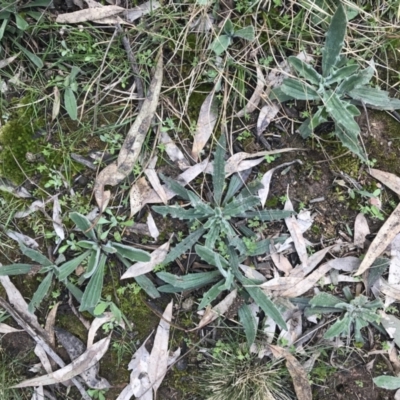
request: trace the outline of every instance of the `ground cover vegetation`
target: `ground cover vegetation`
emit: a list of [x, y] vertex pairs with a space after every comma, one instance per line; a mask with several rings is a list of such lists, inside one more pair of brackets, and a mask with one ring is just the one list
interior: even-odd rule
[[[398, 1], [276, 0], [108, 2], [3, 1], [0, 11], [0, 241], [1, 373], [0, 389], [4, 398], [117, 399], [317, 399], [350, 397], [372, 399], [399, 397], [400, 295], [400, 239], [398, 198], [400, 194], [398, 61], [400, 5]], [[13, 357], [17, 374], [4, 368]]]

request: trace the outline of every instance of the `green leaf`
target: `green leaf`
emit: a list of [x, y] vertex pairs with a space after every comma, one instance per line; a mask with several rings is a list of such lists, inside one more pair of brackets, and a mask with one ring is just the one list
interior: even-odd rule
[[4, 35], [5, 30], [7, 26], [9, 20], [8, 19], [4, 19], [0, 27], [0, 41], [1, 41]]
[[246, 197], [237, 197], [232, 200], [223, 210], [224, 216], [233, 217], [239, 216], [249, 210], [253, 210], [255, 206], [259, 205], [260, 201], [259, 197], [255, 196], [250, 196]]
[[83, 292], [75, 285], [69, 281], [67, 279], [66, 284], [65, 282], [67, 288], [74, 297], [79, 303], [81, 303], [83, 295]]
[[211, 287], [208, 291], [204, 293], [201, 301], [198, 307], [198, 311], [208, 306], [211, 302], [217, 298], [222, 291], [220, 288], [221, 284], [223, 284], [224, 280], [221, 280]]
[[339, 124], [338, 124], [334, 133], [345, 147], [346, 147], [361, 159], [362, 161], [367, 162], [367, 157], [359, 143], [358, 138], [358, 134], [354, 134], [353, 132], [348, 131], [343, 127]]
[[342, 4], [339, 5], [332, 19], [328, 30], [326, 36], [325, 46], [322, 52], [322, 68], [323, 76], [325, 77], [329, 76], [332, 70], [340, 59], [340, 53], [343, 48], [347, 25], [347, 19], [345, 11]]
[[257, 217], [262, 221], [274, 221], [279, 220], [295, 215], [295, 212], [286, 210], [262, 210], [258, 211], [249, 211], [245, 213], [238, 215], [238, 217], [247, 218], [252, 218]]
[[28, 50], [24, 47], [19, 44], [18, 42], [14, 41], [14, 45], [18, 47], [25, 55], [30, 61], [40, 69], [44, 66], [43, 61], [36, 55]]
[[35, 0], [19, 6], [21, 8], [26, 8], [43, 7], [47, 7], [51, 4], [52, 0]]
[[22, 275], [30, 272], [32, 268], [32, 264], [24, 264], [20, 263], [22, 264], [13, 264], [5, 266], [0, 266], [0, 276], [1, 276]]
[[29, 25], [25, 20], [20, 14], [15, 14], [17, 28], [22, 31], [25, 31], [29, 26]]
[[335, 296], [328, 293], [322, 292], [315, 296], [311, 299], [309, 304], [314, 308], [315, 307], [334, 307], [339, 303], [343, 301], [343, 300]]
[[150, 261], [150, 255], [146, 251], [138, 249], [135, 248], [130, 246], [112, 242], [112, 247], [114, 247], [117, 251], [120, 256], [128, 259], [133, 262], [137, 261], [140, 262], [146, 262]]
[[228, 18], [226, 21], [223, 29], [225, 33], [229, 36], [232, 36], [234, 32], [234, 29], [232, 21]]
[[28, 257], [33, 261], [45, 267], [52, 266], [53, 262], [39, 252], [35, 250], [29, 248], [23, 244], [21, 242], [20, 247], [20, 248], [23, 254]]
[[290, 56], [288, 59], [289, 64], [294, 67], [297, 72], [299, 75], [313, 84], [317, 86], [319, 86], [320, 83], [322, 79], [322, 76], [310, 65], [306, 63], [298, 58], [294, 56]]
[[158, 287], [158, 291], [162, 293], [179, 293], [183, 291], [183, 289], [174, 287], [173, 285], [167, 284]]
[[324, 339], [329, 339], [341, 335], [343, 332], [346, 336], [349, 332], [351, 321], [350, 317], [347, 314], [345, 317], [340, 320], [338, 320], [328, 329], [324, 335]]
[[392, 376], [387, 376], [383, 375], [375, 378], [373, 378], [373, 381], [376, 386], [387, 390], [396, 390], [400, 388], [400, 378]]
[[369, 83], [374, 74], [374, 70], [371, 66], [361, 71], [344, 79], [336, 89], [336, 93], [340, 95], [349, 93], [353, 90], [363, 86]]
[[97, 238], [93, 228], [95, 228], [94, 227], [90, 220], [81, 214], [80, 214], [76, 212], [71, 212], [69, 215], [70, 219], [77, 225], [78, 229], [80, 229], [85, 236], [94, 241], [97, 242]]
[[349, 96], [355, 100], [358, 100], [364, 103], [368, 106], [369, 105], [381, 110], [391, 110], [400, 109], [400, 100], [390, 98], [388, 92], [378, 89], [370, 87], [364, 86], [366, 87], [360, 87], [349, 92]]
[[99, 263], [101, 252], [100, 248], [96, 250], [92, 250], [90, 256], [86, 269], [85, 273], [83, 274], [83, 278], [88, 279], [94, 274], [96, 270]]
[[334, 121], [344, 127], [345, 127], [346, 131], [353, 133], [355, 135], [359, 135], [360, 129], [357, 123], [354, 119], [352, 112], [349, 112], [348, 108], [351, 104], [348, 102], [341, 99], [334, 91], [328, 90], [323, 95], [323, 100], [327, 111]]
[[364, 343], [364, 341], [361, 333], [361, 329], [368, 326], [368, 322], [361, 318], [357, 318], [355, 319], [354, 328], [354, 337], [356, 342], [360, 343]]
[[70, 87], [66, 87], [64, 91], [64, 104], [67, 112], [70, 118], [75, 121], [78, 118], [77, 113], [77, 103], [75, 95], [73, 91]]
[[188, 236], [171, 250], [165, 259], [162, 264], [165, 265], [173, 261], [174, 261], [194, 245], [205, 232], [205, 228], [200, 228]]
[[269, 99], [272, 100], [276, 100], [280, 102], [281, 103], [294, 99], [292, 96], [285, 93], [283, 91], [280, 86], [272, 89], [269, 95]]
[[141, 288], [145, 291], [147, 295], [154, 299], [161, 297], [159, 292], [156, 288], [153, 283], [147, 276], [143, 275], [134, 278], [135, 280]]
[[82, 248], [89, 249], [95, 249], [99, 247], [97, 243], [95, 242], [89, 241], [87, 240], [77, 241], [76, 245]]
[[164, 272], [160, 272], [156, 274], [158, 278], [162, 279], [165, 282], [177, 288], [184, 290], [199, 288], [215, 281], [220, 277], [220, 271], [210, 271], [212, 272], [196, 273], [190, 274], [182, 276], [178, 276], [170, 273]]
[[331, 84], [335, 83], [340, 82], [345, 78], [350, 76], [356, 72], [358, 71], [359, 67], [356, 63], [351, 65], [347, 65], [338, 69], [330, 74], [330, 76], [326, 77], [324, 84], [327, 86], [333, 85]]
[[40, 284], [33, 296], [31, 301], [28, 306], [28, 311], [32, 313], [33, 313], [35, 309], [39, 306], [41, 302], [47, 294], [51, 285], [53, 276], [53, 272], [49, 272], [46, 276], [45, 278]]
[[[275, 305], [261, 289], [257, 287], [245, 287], [246, 290], [260, 308], [264, 311], [266, 315], [270, 317], [278, 324], [281, 329], [288, 330], [287, 326], [281, 314]], [[247, 278], [243, 278], [243, 285], [247, 284], [250, 285], [254, 283]]]
[[206, 246], [196, 245], [195, 247], [195, 251], [198, 256], [209, 264], [211, 265], [215, 265], [216, 267], [215, 261], [217, 257], [220, 263], [223, 268], [228, 268], [229, 266], [229, 262], [223, 257], [218, 253], [207, 247]]
[[165, 183], [166, 181], [167, 186], [177, 195], [181, 197], [181, 198], [189, 201], [190, 200], [189, 195], [189, 191], [186, 189], [180, 184], [174, 180], [167, 177], [162, 174], [160, 174], [160, 176]]
[[212, 178], [213, 182], [214, 198], [216, 205], [220, 206], [221, 203], [225, 180], [225, 159], [224, 159], [226, 152], [226, 139], [224, 134], [221, 134], [220, 138], [216, 145], [217, 146], [214, 159], [213, 167], [213, 173]]
[[243, 185], [244, 184], [243, 179], [240, 174], [236, 173], [231, 177], [229, 184], [223, 203], [223, 206], [225, 206], [240, 189]]
[[[252, 249], [248, 251], [249, 255], [251, 256], [255, 256], [259, 255], [268, 254], [270, 253], [270, 248], [271, 240], [269, 239], [265, 239], [255, 243], [255, 247]], [[273, 239], [274, 243], [282, 243], [286, 241], [287, 237], [288, 236], [282, 236]]]
[[103, 286], [104, 274], [105, 268], [105, 264], [107, 257], [103, 254], [102, 254], [95, 273], [92, 276], [87, 286], [83, 295], [82, 300], [79, 311], [86, 311], [94, 309], [97, 305], [100, 300]]
[[73, 259], [66, 262], [58, 267], [58, 271], [57, 275], [59, 280], [62, 281], [68, 277], [71, 273], [75, 271], [75, 270], [92, 252], [92, 250], [88, 250], [79, 256]]
[[316, 127], [320, 125], [322, 123], [327, 121], [328, 114], [327, 113], [325, 107], [321, 106], [319, 108], [318, 106], [318, 111], [314, 114], [312, 118], [309, 118], [303, 122], [301, 126], [299, 128], [299, 132], [304, 139], [308, 138], [314, 131]]
[[[226, 274], [225, 281], [222, 285], [219, 286], [220, 291], [225, 290], [231, 291], [232, 289], [234, 277], [233, 272], [232, 274], [231, 270], [228, 270]], [[221, 271], [220, 267], [219, 270]]]
[[248, 346], [250, 347], [254, 342], [256, 337], [257, 327], [257, 322], [248, 305], [244, 304], [239, 308], [238, 313], [240, 322], [243, 326], [247, 340]]
[[299, 100], [318, 100], [320, 97], [315, 88], [305, 82], [290, 78], [286, 78], [288, 79], [284, 79], [282, 84], [280, 87], [282, 92], [286, 94], [292, 98]]
[[224, 35], [219, 35], [213, 42], [210, 46], [209, 49], [213, 51], [217, 56], [220, 56], [223, 52], [227, 50], [227, 49], [231, 43], [232, 40], [230, 36]]
[[214, 223], [209, 229], [207, 233], [207, 234], [204, 235], [205, 240], [206, 238], [205, 244], [207, 247], [213, 249], [215, 245], [216, 240], [219, 238], [221, 232], [220, 231], [220, 226]]
[[[194, 208], [187, 210], [179, 206], [152, 206], [152, 209], [156, 212], [165, 217], [169, 214], [173, 218], [178, 218], [181, 220], [192, 220], [201, 218], [205, 218], [208, 216], [203, 214], [199, 215], [198, 209]], [[208, 214], [212, 216], [212, 213]]]
[[255, 38], [255, 33], [254, 28], [251, 24], [250, 26], [245, 27], [236, 31], [235, 30], [234, 37], [242, 38], [248, 41], [253, 41]]

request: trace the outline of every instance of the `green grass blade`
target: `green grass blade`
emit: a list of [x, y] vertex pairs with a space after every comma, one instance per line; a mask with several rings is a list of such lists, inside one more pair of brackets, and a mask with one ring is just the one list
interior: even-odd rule
[[238, 313], [240, 322], [243, 326], [247, 340], [248, 346], [250, 347], [254, 342], [256, 337], [257, 329], [257, 322], [248, 305], [244, 304], [239, 308]]
[[326, 39], [324, 48], [322, 51], [322, 68], [323, 76], [325, 77], [329, 76], [332, 70], [339, 60], [340, 58], [340, 53], [343, 48], [347, 25], [347, 20], [346, 13], [342, 4], [339, 5], [332, 19], [328, 30], [326, 35]]
[[82, 297], [82, 301], [80, 306], [79, 311], [86, 311], [94, 309], [100, 300], [103, 286], [104, 274], [105, 268], [106, 256], [102, 254], [95, 273], [92, 276], [86, 288]]
[[44, 65], [42, 60], [36, 55], [25, 48], [15, 41], [14, 40], [14, 45], [16, 45], [25, 55], [30, 61], [40, 69], [43, 68]]
[[59, 280], [62, 281], [68, 277], [71, 273], [75, 271], [75, 269], [95, 250], [88, 250], [77, 257], [73, 259], [66, 262], [58, 267], [58, 271], [57, 275]]
[[97, 238], [94, 229], [93, 225], [90, 220], [81, 214], [80, 214], [76, 212], [71, 212], [69, 215], [70, 218], [84, 234], [85, 236], [94, 241], [97, 242]]
[[41, 302], [47, 294], [51, 285], [53, 277], [53, 271], [49, 272], [45, 278], [40, 284], [33, 296], [31, 301], [28, 306], [28, 311], [32, 313], [33, 313], [35, 309], [39, 306]]
[[221, 134], [216, 146], [217, 146], [214, 159], [213, 167], [213, 173], [212, 177], [213, 181], [214, 199], [216, 205], [220, 206], [221, 204], [222, 197], [225, 181], [225, 159], [224, 159], [226, 152], [226, 139], [224, 134]]
[[0, 27], [0, 41], [1, 41], [4, 35], [5, 30], [7, 26], [9, 20], [8, 19], [4, 19]]

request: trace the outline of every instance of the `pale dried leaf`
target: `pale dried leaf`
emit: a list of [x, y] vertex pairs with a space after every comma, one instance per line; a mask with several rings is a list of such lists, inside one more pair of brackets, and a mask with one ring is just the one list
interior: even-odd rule
[[0, 333], [5, 334], [9, 333], [20, 332], [24, 330], [14, 328], [4, 323], [0, 323]]
[[364, 245], [366, 237], [370, 232], [367, 220], [364, 214], [360, 213], [356, 216], [354, 227], [354, 245], [362, 249], [364, 248]]
[[307, 373], [303, 367], [297, 359], [288, 351], [278, 346], [269, 345], [275, 357], [279, 358], [283, 356], [286, 360], [286, 365], [289, 372], [292, 378], [296, 394], [298, 400], [312, 400], [312, 392], [310, 384], [308, 378]]
[[[284, 219], [289, 232], [292, 239], [299, 258], [302, 264], [303, 268], [307, 268], [307, 262], [308, 258], [306, 242], [302, 234], [302, 232], [298, 222], [295, 216], [291, 216]], [[293, 206], [289, 198], [285, 203], [284, 210], [289, 210], [293, 211]]]
[[57, 302], [51, 309], [48, 315], [47, 316], [45, 325], [45, 329], [49, 336], [50, 345], [55, 346], [55, 341], [54, 326], [57, 313], [60, 302]]
[[32, 396], [31, 400], [41, 400], [45, 399], [44, 390], [43, 386], [39, 386], [34, 388], [34, 392]]
[[16, 241], [20, 244], [23, 244], [30, 248], [34, 249], [38, 249], [39, 248], [39, 244], [33, 239], [26, 235], [22, 234], [18, 232], [9, 230], [10, 231], [6, 231], [6, 235], [10, 237], [12, 239]]
[[306, 278], [301, 281], [294, 287], [290, 289], [286, 290], [282, 293], [280, 293], [281, 296], [290, 298], [294, 297], [298, 297], [305, 293], [309, 290], [313, 288], [318, 281], [328, 272], [333, 268], [329, 263], [325, 263], [312, 273]]
[[270, 254], [271, 258], [275, 265], [280, 271], [284, 272], [287, 277], [293, 269], [293, 268], [291, 264], [287, 258], [283, 255], [282, 254], [278, 254], [275, 247], [273, 243], [271, 243], [270, 246]]
[[160, 7], [161, 7], [160, 3], [157, 1], [148, 1], [144, 3], [131, 9], [125, 10], [123, 14], [123, 15], [128, 22], [132, 22], [141, 17], [155, 10]]
[[263, 275], [254, 268], [248, 266], [243, 264], [240, 264], [239, 267], [244, 273], [247, 278], [250, 279], [258, 280], [264, 282], [266, 281], [266, 279], [264, 275]]
[[345, 257], [333, 259], [328, 261], [328, 262], [333, 269], [341, 270], [347, 272], [352, 272], [357, 269], [360, 265], [361, 261], [358, 257], [351, 256], [347, 256], [349, 257]]
[[190, 164], [182, 152], [171, 139], [167, 132], [162, 131], [160, 135], [160, 142], [165, 145], [165, 150], [171, 160], [171, 161], [176, 162], [178, 166], [181, 170], [185, 170], [190, 167]]
[[271, 103], [273, 104], [265, 105], [261, 108], [257, 121], [257, 136], [260, 136], [266, 129], [276, 116], [278, 113], [280, 108], [275, 104]]
[[15, 388], [29, 387], [33, 386], [54, 384], [66, 381], [80, 374], [97, 363], [103, 356], [106, 352], [109, 346], [111, 336], [103, 339], [96, 343], [70, 364], [53, 373], [31, 379], [26, 380], [12, 387]]
[[85, 1], [89, 8], [95, 8], [102, 7], [104, 6], [100, 3], [94, 0], [85, 0]]
[[15, 55], [6, 59], [0, 60], [0, 68], [3, 68], [7, 66], [13, 62], [13, 61], [19, 57], [20, 53], [19, 53]]
[[376, 169], [370, 169], [369, 173], [376, 179], [383, 183], [386, 186], [400, 196], [400, 178], [393, 174], [388, 172], [383, 171]]
[[124, 25], [129, 25], [130, 23], [126, 21], [119, 16], [117, 15], [118, 16], [113, 16], [99, 19], [92, 21], [92, 22], [96, 24], [107, 25], [113, 25], [117, 24]]
[[53, 90], [54, 100], [52, 110], [52, 115], [51, 120], [54, 121], [57, 117], [59, 113], [60, 109], [61, 102], [59, 89], [58, 88], [57, 86], [54, 86]]
[[93, 21], [119, 14], [126, 10], [121, 7], [110, 5], [111, 6], [106, 6], [86, 9], [69, 13], [63, 14], [59, 14], [56, 20], [57, 23], [61, 23], [72, 24], [85, 22], [89, 21]]
[[192, 156], [195, 161], [198, 161], [200, 153], [203, 149], [208, 141], [213, 131], [215, 126], [218, 119], [218, 101], [216, 98], [214, 91], [207, 96], [202, 105], [200, 109], [200, 113], [198, 118], [196, 131], [194, 136], [192, 150]]
[[84, 5], [83, 1], [81, 0], [72, 0], [74, 5], [75, 5], [81, 9], [83, 9]]
[[[353, 283], [359, 282], [362, 280], [358, 277], [354, 277], [347, 275], [340, 274], [336, 277], [336, 281], [338, 282], [342, 282]], [[332, 277], [327, 276], [325, 277], [324, 277], [320, 280], [319, 285], [323, 286], [332, 284], [334, 283], [331, 278]]]
[[39, 359], [45, 371], [49, 374], [50, 374], [53, 372], [51, 364], [48, 358], [47, 354], [42, 347], [38, 343], [35, 347], [34, 352], [35, 354]]
[[[388, 284], [395, 287], [400, 287], [400, 236], [398, 233], [391, 244], [391, 257], [389, 271], [388, 280]], [[385, 309], [396, 300], [390, 296], [386, 296], [385, 303]]]
[[298, 277], [302, 278], [304, 277], [314, 270], [318, 265], [325, 257], [328, 252], [335, 246], [333, 245], [334, 246], [329, 246], [313, 254], [309, 257], [308, 262], [307, 268], [303, 268], [303, 266], [299, 265], [295, 268], [294, 268], [290, 274], [291, 277]]
[[259, 287], [263, 289], [267, 289], [269, 291], [280, 290], [278, 291], [287, 290], [291, 288], [292, 288], [302, 281], [302, 277], [281, 277], [279, 276], [269, 280], [266, 282], [261, 284]]
[[[165, 192], [164, 188], [161, 184], [157, 174], [154, 168], [146, 168], [144, 171], [145, 175], [147, 176], [148, 180], [155, 191], [160, 198], [163, 203], [166, 204], [168, 203], [168, 198]], [[155, 160], [157, 160], [157, 157], [155, 157]]]
[[292, 317], [287, 320], [286, 323], [288, 330], [282, 330], [279, 335], [278, 339], [278, 343], [283, 340], [285, 340], [285, 345], [290, 346], [294, 344], [297, 339], [301, 336], [302, 332], [302, 316], [301, 311], [296, 311], [292, 316]]
[[161, 320], [157, 329], [152, 350], [150, 354], [148, 365], [148, 373], [154, 394], [156, 393], [158, 388], [162, 382], [167, 371], [168, 365], [168, 355], [169, 357], [168, 346], [170, 325], [167, 321], [172, 321], [173, 300], [171, 301], [166, 308], [163, 314], [163, 318]]
[[233, 303], [237, 296], [237, 289], [235, 289], [227, 295], [222, 301], [212, 308], [211, 307], [207, 307], [201, 320], [196, 328], [189, 330], [192, 331], [197, 330], [202, 328], [210, 323], [227, 312]]
[[157, 241], [158, 237], [160, 234], [153, 217], [150, 211], [147, 218], [147, 224], [150, 232], [151, 238], [152, 236], [154, 240]]
[[281, 86], [282, 83], [284, 78], [290, 73], [290, 68], [288, 62], [285, 60], [279, 64], [277, 68], [273, 68], [269, 73], [267, 76], [266, 82], [267, 86], [272, 88]]
[[267, 341], [267, 343], [272, 343], [275, 337], [275, 334], [277, 326], [276, 322], [270, 317], [266, 316], [262, 331], [266, 335]]
[[297, 162], [301, 164], [302, 164], [301, 160], [294, 160], [294, 161], [286, 163], [284, 163], [276, 167], [271, 169], [267, 172], [265, 173], [261, 179], [261, 183], [264, 187], [258, 191], [258, 196], [259, 196], [262, 207], [264, 207], [269, 193], [270, 185], [273, 173], [278, 169], [281, 168], [289, 166]]
[[374, 239], [367, 252], [358, 270], [355, 275], [359, 275], [363, 273], [370, 268], [370, 267], [386, 248], [393, 240], [396, 235], [400, 233], [400, 203], [385, 222]]
[[144, 101], [141, 109], [127, 135], [118, 156], [117, 163], [110, 164], [100, 172], [95, 181], [94, 190], [96, 201], [101, 211], [105, 211], [106, 205], [104, 199], [104, 186], [107, 185], [115, 186], [128, 176], [131, 172], [140, 154], [144, 140], [147, 135], [151, 122], [156, 110], [160, 93], [163, 74], [163, 58], [160, 52], [154, 76], [151, 83], [148, 91], [148, 95]]
[[55, 195], [53, 201], [53, 213], [52, 217], [53, 223], [53, 227], [56, 234], [60, 240], [61, 241], [65, 239], [65, 234], [62, 223], [62, 219], [61, 215], [62, 209], [61, 211], [61, 206], [58, 199], [58, 195]]
[[[87, 344], [87, 348], [89, 348], [93, 345], [96, 334], [99, 328], [106, 323], [114, 319], [114, 315], [110, 312], [104, 312], [102, 317], [96, 317], [92, 322], [89, 329], [88, 333]], [[125, 323], [122, 319], [119, 325], [121, 328], [125, 329]]]
[[23, 218], [39, 210], [44, 211], [46, 202], [40, 201], [41, 200], [36, 200], [29, 206], [27, 210], [23, 211], [16, 212], [14, 215], [15, 218]]
[[121, 279], [133, 278], [147, 273], [152, 271], [155, 267], [163, 262], [167, 255], [170, 245], [171, 238], [169, 241], [165, 243], [150, 254], [150, 261], [146, 262], [138, 262], [129, 267], [127, 271], [122, 275]]
[[212, 14], [206, 14], [204, 13], [190, 23], [190, 30], [197, 33], [204, 33], [210, 31], [213, 27], [215, 20]]
[[141, 188], [146, 187], [150, 189], [148, 186], [146, 181], [144, 177], [143, 177], [139, 179], [142, 183], [137, 182], [133, 184], [131, 188], [129, 193], [130, 203], [130, 218], [132, 218], [136, 213], [140, 211], [143, 205], [142, 202], [142, 197]]
[[252, 113], [256, 110], [261, 99], [261, 97], [265, 84], [265, 79], [257, 60], [256, 61], [257, 83], [254, 91], [248, 102], [243, 109], [239, 111], [235, 116], [239, 118]]
[[13, 195], [16, 197], [21, 198], [31, 198], [32, 196], [24, 187], [15, 185], [10, 181], [4, 178], [0, 178], [0, 191], [4, 191]]
[[380, 292], [391, 298], [397, 300], [395, 301], [400, 301], [400, 285], [390, 285], [387, 281], [380, 277], [379, 282], [379, 286]]

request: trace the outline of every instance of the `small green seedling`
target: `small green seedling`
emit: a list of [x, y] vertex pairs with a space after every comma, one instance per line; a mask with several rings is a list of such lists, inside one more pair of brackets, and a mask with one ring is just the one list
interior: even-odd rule
[[210, 49], [218, 56], [219, 56], [226, 51], [233, 41], [234, 38], [240, 38], [244, 39], [248, 41], [253, 41], [255, 37], [254, 27], [250, 25], [238, 30], [235, 30], [232, 21], [229, 19], [227, 19], [223, 29], [223, 34], [219, 35], [213, 42], [210, 46]]

